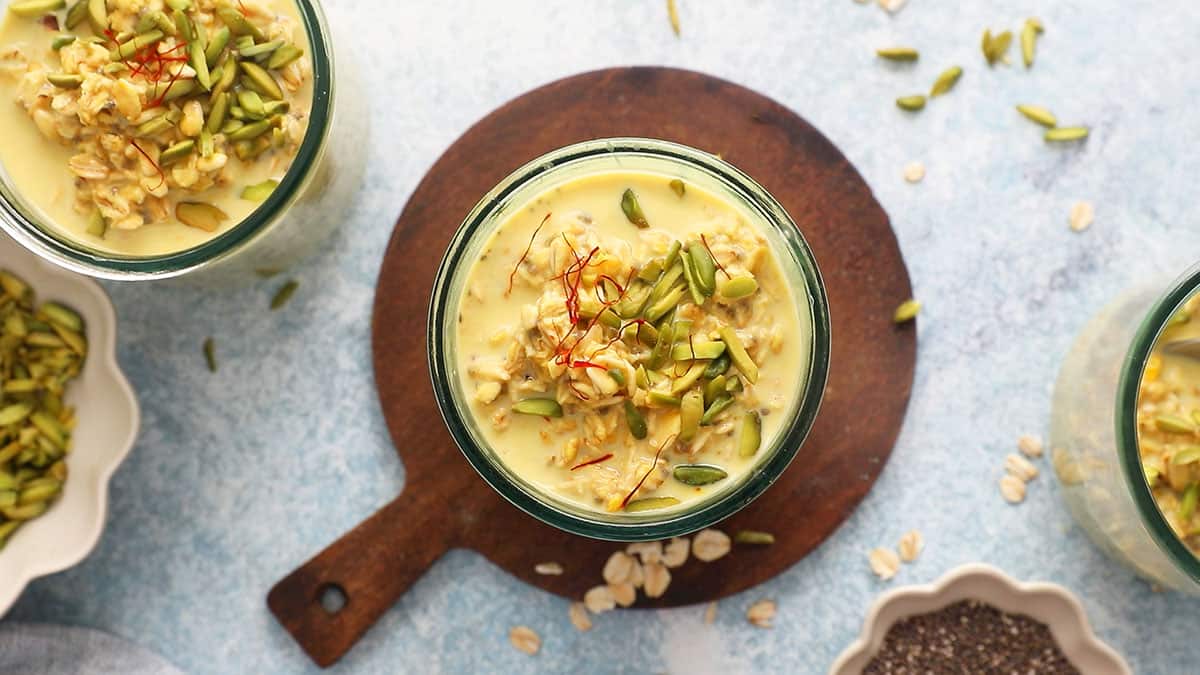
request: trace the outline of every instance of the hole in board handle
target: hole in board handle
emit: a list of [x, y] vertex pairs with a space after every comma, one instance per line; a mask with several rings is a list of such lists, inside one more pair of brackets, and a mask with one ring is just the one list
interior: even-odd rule
[[324, 611], [330, 615], [335, 615], [341, 611], [346, 605], [348, 601], [347, 595], [342, 587], [335, 583], [326, 583], [318, 591], [318, 601]]

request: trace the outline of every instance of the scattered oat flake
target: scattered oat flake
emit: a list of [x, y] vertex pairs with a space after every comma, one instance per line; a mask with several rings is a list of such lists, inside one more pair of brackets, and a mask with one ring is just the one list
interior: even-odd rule
[[907, 0], [877, 0], [880, 7], [891, 13], [895, 13], [901, 10], [906, 4]]
[[903, 172], [903, 176], [906, 181], [910, 183], [916, 183], [921, 181], [925, 175], [925, 167], [920, 161], [913, 161], [905, 166]]
[[1005, 459], [1005, 468], [1008, 473], [1016, 477], [1022, 481], [1027, 482], [1037, 477], [1038, 473], [1038, 469], [1023, 456], [1015, 453], [1009, 453]]
[[582, 602], [572, 602], [569, 608], [569, 617], [572, 624], [575, 628], [581, 632], [586, 632], [592, 628], [592, 623], [586, 607]]
[[618, 584], [610, 584], [609, 587], [617, 604], [622, 607], [629, 607], [636, 601], [636, 590], [633, 584], [628, 582]]
[[713, 601], [708, 604], [704, 614], [704, 622], [709, 625], [714, 624], [718, 606], [716, 601]]
[[665, 545], [662, 557], [663, 564], [670, 568], [675, 568], [684, 564], [687, 560], [690, 550], [690, 541], [686, 538], [675, 537]]
[[1039, 437], [1030, 435], [1023, 435], [1018, 439], [1017, 446], [1021, 453], [1028, 457], [1035, 458], [1042, 456], [1044, 449], [1043, 441]]
[[1069, 218], [1069, 223], [1070, 227], [1073, 231], [1080, 232], [1086, 230], [1092, 225], [1094, 218], [1094, 209], [1092, 203], [1085, 201], [1081, 201], [1074, 204], [1071, 208]]
[[594, 614], [599, 614], [614, 609], [616, 605], [614, 596], [610, 588], [604, 585], [594, 587], [585, 593], [584, 600], [584, 604], [589, 611]]
[[660, 562], [663, 554], [663, 546], [661, 541], [654, 541], [652, 542], [637, 542], [629, 544], [626, 548], [626, 552], [631, 555], [636, 555], [640, 557], [642, 563]]
[[631, 556], [621, 551], [617, 551], [612, 554], [607, 561], [604, 567], [602, 576], [606, 582], [611, 585], [621, 584], [628, 581], [632, 571], [632, 567], [635, 561]]
[[540, 650], [541, 642], [539, 635], [531, 629], [525, 626], [517, 626], [510, 629], [509, 634], [509, 640], [516, 649], [530, 655], [534, 655]]
[[636, 588], [641, 588], [644, 584], [644, 576], [643, 565], [635, 560], [632, 565], [631, 572], [628, 581]]
[[915, 561], [922, 551], [924, 546], [923, 538], [920, 532], [916, 530], [911, 530], [903, 535], [898, 544], [899, 557], [905, 562], [911, 562]]
[[561, 564], [554, 562], [543, 562], [535, 565], [535, 572], [540, 575], [554, 576], [563, 574], [564, 570]]
[[746, 616], [749, 622], [754, 625], [761, 628], [770, 628], [772, 620], [776, 613], [776, 605], [772, 600], [764, 599], [752, 604], [747, 611]]
[[1026, 491], [1025, 482], [1013, 475], [1007, 473], [999, 480], [1000, 490], [1002, 495], [1009, 503], [1016, 504], [1024, 500]]
[[869, 555], [869, 563], [872, 570], [881, 580], [889, 580], [895, 576], [900, 566], [900, 561], [895, 551], [880, 547], [872, 550]]
[[692, 543], [692, 554], [698, 559], [705, 562], [709, 562], [719, 559], [728, 553], [732, 547], [730, 537], [721, 531], [713, 529], [704, 529], [695, 536]]
[[643, 590], [648, 598], [657, 598], [662, 596], [666, 591], [672, 578], [670, 572], [666, 567], [659, 562], [645, 564], [643, 568], [645, 578]]

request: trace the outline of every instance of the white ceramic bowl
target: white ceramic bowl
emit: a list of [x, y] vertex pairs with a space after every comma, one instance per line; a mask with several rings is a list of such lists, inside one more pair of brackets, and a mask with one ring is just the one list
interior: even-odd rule
[[17, 530], [0, 553], [0, 617], [10, 608], [27, 584], [35, 578], [67, 569], [81, 561], [96, 545], [106, 520], [108, 480], [132, 447], [138, 432], [140, 416], [137, 400], [116, 359], [116, 316], [109, 298], [97, 283], [43, 262], [0, 233], [0, 268], [12, 271], [33, 286], [38, 302], [54, 299], [78, 311], [86, 323], [89, 353], [80, 376], [68, 385], [66, 402], [76, 408], [77, 427], [73, 436], [73, 448], [67, 459], [68, 477], [61, 497], [45, 514]]
[[909, 616], [933, 612], [962, 600], [977, 599], [1008, 613], [1024, 614], [1048, 626], [1060, 649], [1076, 668], [1089, 675], [1129, 675], [1132, 671], [1122, 658], [1093, 634], [1082, 607], [1076, 598], [1062, 586], [1049, 583], [1023, 583], [1015, 581], [994, 567], [981, 564], [967, 564], [954, 569], [932, 584], [901, 587], [881, 595], [868, 611], [860, 637], [841, 654], [830, 670], [831, 675], [858, 675], [882, 646], [885, 635], [896, 622]]

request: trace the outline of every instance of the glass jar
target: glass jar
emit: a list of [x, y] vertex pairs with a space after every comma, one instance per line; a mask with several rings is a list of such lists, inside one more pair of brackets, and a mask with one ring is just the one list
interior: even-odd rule
[[[186, 276], [189, 281], [217, 284], [245, 282], [254, 279], [258, 270], [283, 270], [316, 250], [319, 243], [342, 221], [361, 182], [366, 157], [362, 150], [369, 132], [368, 116], [356, 71], [347, 53], [334, 54], [334, 42], [324, 13], [316, 0], [289, 0], [296, 4], [310, 48], [306, 52], [312, 63], [313, 101], [306, 134], [287, 172], [271, 195], [239, 224], [193, 248], [166, 254], [142, 256], [124, 255], [94, 248], [83, 241], [69, 238], [27, 205], [4, 172], [0, 170], [0, 228], [23, 246], [56, 265], [93, 277], [125, 281], [155, 280]], [[0, 13], [8, 3], [0, 1]]]
[[1137, 289], [1120, 297], [1094, 317], [1077, 338], [1061, 368], [1054, 392], [1051, 437], [1052, 460], [1067, 502], [1077, 522], [1102, 550], [1148, 579], [1180, 591], [1200, 596], [1200, 562], [1174, 533], [1158, 506], [1143, 471], [1137, 431], [1137, 415], [1140, 384], [1151, 354], [1167, 323], [1200, 288], [1200, 265], [1195, 266], [1162, 293], [1162, 285]]
[[[575, 534], [617, 541], [655, 540], [695, 531], [724, 519], [750, 503], [781, 475], [798, 451], [816, 417], [825, 386], [830, 346], [828, 303], [820, 272], [810, 249], [793, 220], [763, 187], [727, 162], [700, 150], [659, 140], [635, 138], [616, 138], [584, 142], [555, 150], [520, 167], [485, 196], [468, 215], [449, 246], [435, 280], [428, 325], [429, 366], [440, 411], [452, 435], [467, 459], [490, 485], [513, 504], [546, 523]], [[809, 311], [800, 318], [811, 325], [812, 343], [802, 346], [809, 351], [808, 372], [795, 374], [803, 382], [773, 443], [739, 482], [695, 504], [676, 510], [604, 513], [588, 510], [544, 492], [509, 469], [487, 442], [472, 413], [458, 373], [455, 321], [471, 265], [509, 212], [556, 185], [599, 171], [636, 170], [672, 175], [727, 199], [757, 221], [775, 252], [795, 297], [808, 299]]]

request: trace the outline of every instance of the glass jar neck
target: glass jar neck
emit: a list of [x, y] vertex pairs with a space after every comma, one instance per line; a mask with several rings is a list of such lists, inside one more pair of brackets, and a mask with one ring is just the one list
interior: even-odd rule
[[93, 277], [123, 281], [173, 278], [213, 264], [241, 250], [265, 232], [301, 194], [318, 165], [326, 144], [334, 109], [333, 55], [330, 34], [324, 13], [315, 0], [287, 0], [295, 3], [308, 44], [312, 66], [313, 94], [307, 129], [291, 165], [269, 197], [241, 222], [224, 233], [196, 247], [167, 254], [147, 256], [125, 256], [80, 246], [24, 208], [10, 186], [0, 180], [0, 228], [24, 247], [58, 266]]
[[1149, 310], [1136, 332], [1121, 369], [1117, 392], [1115, 417], [1117, 449], [1122, 471], [1143, 523], [1155, 542], [1183, 573], [1200, 584], [1200, 561], [1175, 533], [1161, 511], [1146, 479], [1138, 440], [1137, 415], [1142, 380], [1148, 361], [1168, 323], [1189, 299], [1200, 291], [1200, 263], [1180, 276]]

